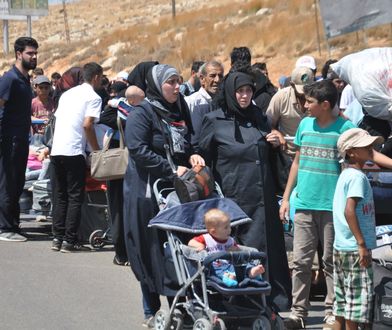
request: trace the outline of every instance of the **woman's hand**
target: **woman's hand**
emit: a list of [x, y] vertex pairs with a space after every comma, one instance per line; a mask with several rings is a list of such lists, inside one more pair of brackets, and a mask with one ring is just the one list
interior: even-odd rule
[[178, 166], [177, 169], [176, 173], [179, 177], [183, 175], [187, 170], [187, 168], [183, 166]]
[[191, 155], [189, 159], [189, 163], [190, 163], [192, 167], [196, 165], [198, 165], [205, 166], [205, 162], [204, 160], [201, 156], [197, 154], [192, 154], [194, 155]]
[[[272, 147], [277, 147], [281, 145], [281, 137], [278, 131], [274, 130], [272, 130], [266, 137], [266, 141], [272, 144], [274, 146]], [[283, 139], [284, 141], [284, 138]]]

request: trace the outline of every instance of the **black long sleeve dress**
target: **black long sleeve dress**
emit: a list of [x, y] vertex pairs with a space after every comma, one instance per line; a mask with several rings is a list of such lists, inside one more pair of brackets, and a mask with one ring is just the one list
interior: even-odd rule
[[[128, 116], [125, 133], [126, 144], [130, 153], [128, 166], [124, 181], [124, 217], [125, 239], [128, 257], [133, 271], [137, 279], [144, 284], [148, 285], [150, 291], [172, 297], [175, 293], [176, 287], [167, 276], [170, 271], [164, 271], [166, 267], [163, 248], [164, 233], [148, 227], [148, 222], [158, 213], [158, 206], [153, 193], [152, 185], [159, 178], [172, 180], [175, 176], [166, 158], [164, 146], [165, 142], [159, 117], [148, 102], [144, 101], [141, 105], [136, 107]], [[175, 154], [173, 158], [176, 165], [187, 166], [190, 154], [190, 134], [186, 135], [185, 153]]]
[[271, 301], [278, 310], [287, 310], [291, 304], [291, 284], [285, 248], [283, 228], [279, 219], [278, 206], [270, 161], [269, 161], [271, 146], [265, 139], [266, 134], [270, 131], [266, 118], [261, 120], [263, 127], [256, 128], [253, 123], [240, 116], [229, 116], [221, 110], [217, 110], [208, 114], [204, 117], [199, 143], [199, 153], [212, 165], [215, 179], [220, 185], [225, 197], [233, 199], [254, 222], [241, 226], [234, 232], [235, 236], [239, 243], [256, 248], [261, 251], [267, 252], [269, 265], [269, 279], [272, 286]]

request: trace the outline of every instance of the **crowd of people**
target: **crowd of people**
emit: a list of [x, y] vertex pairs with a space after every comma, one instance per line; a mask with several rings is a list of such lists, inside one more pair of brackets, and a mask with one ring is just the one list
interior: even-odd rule
[[[111, 218], [111, 234], [115, 249], [114, 264], [130, 266], [141, 286], [145, 326], [152, 327], [154, 315], [161, 307], [160, 296], [173, 297], [177, 290], [166, 280], [163, 245], [165, 238], [159, 230], [148, 227], [148, 223], [158, 212], [157, 200], [152, 192], [156, 179], [172, 180], [194, 166], [209, 166], [225, 197], [232, 199], [254, 221], [234, 229], [232, 238], [215, 223], [207, 225], [208, 243], [203, 236], [191, 241], [191, 245], [198, 249], [231, 241], [229, 246], [246, 245], [268, 253], [268, 267], [250, 271], [252, 279], [267, 271], [272, 288], [268, 303], [277, 312], [291, 309], [291, 314], [285, 321], [286, 329], [304, 329], [308, 313], [312, 264], [319, 246], [320, 256], [319, 264], [326, 278], [325, 325], [342, 329], [357, 329], [358, 325], [371, 323], [372, 297], [371, 249], [375, 247], [375, 222], [371, 188], [361, 169], [368, 160], [381, 166], [392, 168], [392, 160], [373, 148], [383, 138], [370, 136], [367, 131], [356, 127], [361, 113], [345, 112], [356, 99], [350, 87], [329, 66], [337, 60], [327, 61], [318, 77], [315, 58], [308, 55], [299, 58], [289, 77], [281, 76], [278, 89], [269, 81], [266, 63], [253, 63], [248, 47], [235, 47], [230, 54], [231, 66], [228, 70], [217, 60], [196, 61], [192, 64], [190, 77], [185, 83], [175, 67], [155, 61], [141, 62], [129, 73], [121, 71], [112, 82], [103, 73], [103, 67], [93, 62], [69, 69], [62, 74], [53, 73], [50, 80], [37, 65], [38, 42], [32, 38], [22, 37], [15, 41], [15, 64], [0, 80], [0, 241], [26, 242], [19, 226], [19, 202], [26, 177], [33, 168], [26, 168], [28, 161], [47, 161], [52, 189], [53, 239], [51, 249], [65, 253], [83, 251], [84, 247], [78, 240], [78, 230], [82, 221], [81, 212], [88, 172], [88, 153], [102, 148], [103, 140], [111, 136], [110, 147], [119, 146], [117, 119], [120, 118], [125, 131], [125, 143], [129, 153], [128, 167], [124, 178], [107, 182], [109, 211]], [[290, 213], [294, 214], [294, 241], [291, 279], [285, 245], [283, 224], [290, 219]], [[214, 209], [206, 218], [215, 217], [227, 222], [227, 214]], [[45, 135], [48, 122], [55, 128], [49, 142]], [[379, 124], [370, 132], [388, 138], [390, 134], [379, 134]], [[43, 147], [32, 148], [32, 140]], [[35, 120], [43, 120], [39, 125], [30, 125]], [[283, 194], [279, 210], [278, 194]], [[347, 168], [342, 171], [340, 158]], [[366, 128], [374, 122], [368, 120]]]

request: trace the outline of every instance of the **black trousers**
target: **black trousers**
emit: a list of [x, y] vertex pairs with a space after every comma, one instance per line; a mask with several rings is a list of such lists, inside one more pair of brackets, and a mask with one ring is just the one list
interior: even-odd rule
[[115, 247], [115, 251], [116, 255], [122, 259], [127, 259], [127, 256], [125, 244], [124, 228], [123, 211], [123, 178], [118, 180], [112, 180], [107, 182], [108, 187], [109, 207], [110, 214], [111, 220], [111, 229], [112, 239]]
[[51, 156], [51, 165], [50, 174], [53, 193], [53, 223], [52, 230], [55, 238], [66, 241], [69, 243], [76, 243], [77, 239], [77, 233], [80, 225], [81, 217], [81, 209], [84, 198], [85, 191], [86, 169], [85, 159], [83, 155], [75, 156]]
[[19, 232], [20, 209], [19, 204], [19, 199], [23, 191], [25, 180], [25, 174], [29, 149], [29, 144], [28, 137], [24, 138], [13, 136], [2, 136], [0, 143], [0, 231], [5, 232]]

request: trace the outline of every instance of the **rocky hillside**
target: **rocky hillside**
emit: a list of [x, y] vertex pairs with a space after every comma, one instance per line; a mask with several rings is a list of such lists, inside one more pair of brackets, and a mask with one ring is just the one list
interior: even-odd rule
[[[40, 42], [39, 66], [43, 67], [47, 74], [57, 71], [62, 72], [71, 66], [80, 65], [88, 61], [96, 61], [104, 66], [106, 73], [111, 76], [124, 69], [128, 70], [140, 61], [153, 59], [176, 66], [187, 79], [192, 60], [216, 58], [222, 61], [228, 70], [228, 56], [233, 46], [247, 46], [251, 49], [254, 61], [267, 61], [271, 77], [274, 83], [281, 74], [289, 74], [297, 57], [306, 54], [311, 54], [316, 57], [320, 68], [327, 58], [338, 58], [348, 53], [368, 47], [391, 45], [391, 26], [378, 27], [367, 31], [365, 45], [363, 32], [335, 39], [330, 42], [331, 54], [328, 53], [321, 22], [319, 24], [322, 43], [320, 54], [318, 49], [313, 0], [176, 0], [176, 20], [171, 19], [172, 0], [119, 0], [110, 2], [98, 0], [79, 0], [66, 5], [71, 42], [67, 44], [64, 26], [64, 15], [62, 5], [50, 5], [49, 15], [33, 22], [33, 36]], [[25, 34], [26, 28], [25, 22], [10, 22], [10, 43], [18, 36]], [[13, 60], [13, 53], [0, 61], [0, 71], [5, 71]]]

